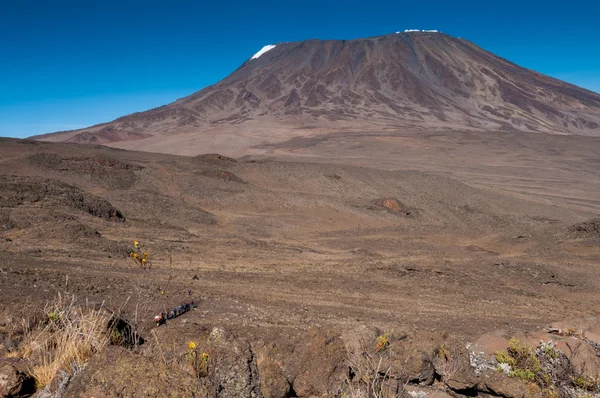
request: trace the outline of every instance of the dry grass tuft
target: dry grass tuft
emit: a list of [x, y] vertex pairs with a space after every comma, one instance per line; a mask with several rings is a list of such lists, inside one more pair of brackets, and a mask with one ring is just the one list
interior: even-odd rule
[[348, 355], [347, 362], [350, 374], [346, 382], [348, 390], [341, 395], [348, 398], [391, 398], [399, 397], [403, 389], [402, 383], [398, 380], [399, 375], [392, 374], [392, 368], [388, 361], [385, 360], [387, 356], [384, 352], [389, 346], [389, 334], [385, 334], [378, 337], [377, 342], [374, 348], [372, 343], [359, 339], [359, 349], [347, 347]]
[[107, 327], [111, 318], [111, 314], [104, 310], [92, 309], [86, 304], [82, 305], [77, 302], [74, 295], [59, 295], [55, 301], [47, 305], [44, 311], [47, 315], [46, 323], [41, 328], [34, 332], [30, 332], [30, 341], [21, 349], [21, 356], [28, 359], [30, 370], [35, 379], [38, 388], [42, 388], [47, 385], [62, 371], [74, 374], [86, 364], [93, 354], [101, 350], [108, 344], [110, 337], [110, 331]]
[[433, 363], [436, 371], [440, 376], [443, 383], [445, 383], [462, 370], [462, 366], [460, 358], [460, 352], [456, 349], [450, 349], [444, 345], [441, 345], [436, 351], [433, 359]]

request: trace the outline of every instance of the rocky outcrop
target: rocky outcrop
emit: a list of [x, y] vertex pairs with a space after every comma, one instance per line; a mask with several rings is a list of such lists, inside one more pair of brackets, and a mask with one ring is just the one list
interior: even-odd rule
[[[119, 391], [126, 396], [137, 390], [156, 395], [193, 392], [195, 396], [272, 398], [337, 396], [350, 391], [369, 394], [375, 391], [379, 396], [424, 398], [430, 394], [443, 397], [479, 396], [484, 397], [519, 398], [540, 396], [542, 388], [574, 393], [584, 393], [586, 387], [577, 386], [576, 379], [583, 375], [585, 383], [593, 381], [598, 368], [591, 366], [589, 375], [578, 370], [578, 361], [594, 361], [595, 352], [584, 350], [582, 356], [568, 355], [561, 351], [561, 341], [569, 348], [576, 341], [586, 341], [587, 337], [571, 328], [567, 329], [569, 336], [563, 335], [562, 329], [554, 328], [545, 337], [554, 336], [557, 344], [530, 345], [529, 341], [538, 337], [535, 333], [523, 337], [527, 355], [537, 356], [541, 361], [532, 379], [499, 370], [496, 353], [503, 350], [515, 356], [509, 347], [516, 345], [515, 340], [503, 340], [499, 334], [485, 335], [472, 345], [437, 332], [405, 333], [401, 331], [383, 331], [374, 327], [362, 326], [339, 335], [335, 330], [314, 326], [288, 344], [278, 345], [269, 335], [265, 341], [252, 343], [244, 337], [227, 332], [219, 328], [203, 328], [203, 349], [209, 353], [208, 366], [197, 374], [190, 367], [188, 354], [169, 354], [180, 360], [166, 361], [155, 354], [156, 347], [145, 350], [150, 354], [144, 356], [113, 346], [93, 359], [84, 371], [73, 378], [65, 393], [80, 397]], [[20, 374], [8, 367], [6, 372], [16, 381]], [[592, 351], [595, 347], [592, 343], [586, 342]], [[145, 372], [141, 380], [138, 372]]]
[[122, 212], [105, 200], [83, 191], [76, 187], [57, 180], [32, 177], [0, 176], [0, 208], [10, 209], [25, 205], [41, 205], [53, 209], [60, 206], [84, 212], [108, 221], [124, 222], [125, 218]]
[[287, 379], [281, 366], [273, 359], [267, 356], [259, 356], [257, 363], [261, 384], [261, 392], [264, 398], [285, 398], [291, 395], [290, 394], [291, 386]]
[[14, 361], [12, 361], [7, 358], [0, 358], [0, 397], [12, 398], [28, 396], [34, 392], [35, 388], [34, 379], [28, 374], [23, 366]]
[[571, 229], [574, 232], [582, 236], [593, 238], [596, 238], [600, 239], [600, 218], [595, 218], [572, 226]]
[[407, 206], [403, 205], [401, 202], [396, 199], [392, 198], [383, 198], [385, 199], [380, 199], [374, 202], [376, 205], [383, 208], [392, 213], [402, 214], [406, 215], [410, 215], [411, 213]]
[[345, 346], [339, 335], [332, 330], [318, 327], [314, 327], [308, 330], [306, 337], [295, 347], [293, 360], [287, 365], [286, 372], [290, 383], [298, 397], [318, 396], [325, 394], [336, 394], [344, 381], [347, 373]]

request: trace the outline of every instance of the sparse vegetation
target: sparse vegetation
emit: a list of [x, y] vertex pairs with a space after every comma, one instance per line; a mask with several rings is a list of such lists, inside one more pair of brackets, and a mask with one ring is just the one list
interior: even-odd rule
[[433, 360], [436, 371], [440, 374], [442, 382], [445, 382], [461, 370], [460, 353], [456, 350], [452, 350], [442, 344], [436, 351]]
[[110, 337], [110, 342], [112, 345], [116, 345], [121, 346], [125, 344], [125, 340], [122, 334], [118, 329], [114, 328], [111, 330]]
[[378, 352], [384, 351], [388, 346], [389, 344], [389, 335], [390, 334], [386, 333], [378, 337], [376, 346], [375, 351]]
[[189, 364], [196, 377], [204, 377], [208, 376], [209, 358], [209, 354], [205, 352], [199, 353], [196, 342], [190, 341], [188, 345], [188, 351], [186, 355], [188, 359]]
[[[488, 350], [505, 342], [493, 325], [521, 331], [545, 314], [592, 317], [594, 284], [588, 278], [598, 247], [573, 246], [562, 225], [584, 215], [573, 209], [559, 214], [555, 205], [500, 198], [445, 177], [414, 171], [386, 172], [359, 170], [343, 166], [299, 165], [274, 161], [241, 161], [231, 168], [226, 163], [95, 148], [74, 148], [54, 157], [81, 155], [82, 164], [104, 151], [122, 162], [145, 164], [129, 183], [113, 173], [113, 164], [103, 165], [103, 183], [63, 162], [47, 176], [36, 164], [20, 165], [11, 145], [6, 158], [0, 211], [14, 224], [0, 236], [0, 282], [3, 300], [0, 322], [0, 349], [19, 372], [47, 371], [50, 379], [53, 371], [78, 373], [65, 396], [97, 396], [101, 388], [123, 395], [171, 396], [193, 396], [184, 390], [188, 384], [210, 392], [223, 387], [221, 395], [238, 396], [231, 390], [246, 378], [253, 388], [272, 381], [274, 396], [336, 395], [344, 389], [349, 397], [410, 395], [438, 398], [448, 393], [485, 395], [496, 386], [500, 397], [515, 392], [552, 398], [598, 397], [594, 375], [599, 363], [590, 364], [586, 372], [578, 365], [594, 355], [599, 328], [586, 318], [548, 325], [559, 330], [543, 336], [564, 343], [584, 342], [570, 369], [568, 349], [538, 342], [542, 332], [537, 328], [529, 351], [539, 362], [538, 373], [529, 365], [517, 365], [518, 354], [499, 351], [496, 364]], [[58, 350], [68, 329], [63, 312], [43, 303], [65, 289], [99, 304], [105, 299], [111, 316], [107, 349], [81, 347], [75, 361]], [[417, 209], [418, 217], [400, 218], [378, 211], [372, 199], [394, 195]], [[129, 216], [126, 222], [113, 224], [109, 206], [87, 206], [88, 191], [114, 201]], [[193, 300], [198, 309], [154, 328], [153, 318]], [[235, 184], [198, 174], [206, 169], [236, 171], [249, 183]], [[20, 143], [14, 147], [24, 152], [57, 151], [45, 144]], [[366, 341], [347, 358], [344, 343], [355, 344], [355, 328]], [[79, 301], [83, 319], [103, 307]], [[477, 360], [469, 365], [471, 351], [465, 353], [465, 338], [472, 339]], [[62, 199], [83, 196], [85, 207]], [[305, 175], [318, 178], [319, 184], [302, 182]], [[327, 212], [331, 222], [323, 224], [324, 208], [337, 210]], [[319, 178], [336, 172], [343, 178]], [[81, 345], [75, 333], [70, 339]], [[261, 354], [268, 358], [260, 367]]]
[[365, 398], [394, 397], [399, 396], [400, 393], [391, 381], [392, 376], [392, 369], [390, 363], [384, 360], [386, 355], [385, 351], [390, 345], [389, 334], [385, 333], [377, 337], [377, 341], [373, 350], [371, 343], [361, 340], [359, 343], [360, 346], [358, 350], [348, 348], [348, 356], [349, 376], [347, 381], [348, 391], [345, 393], [348, 398]]
[[559, 358], [560, 354], [561, 353], [557, 350], [552, 342], [548, 342], [546, 343], [542, 342], [539, 348], [547, 358], [555, 359]]
[[133, 260], [140, 268], [145, 269], [150, 269], [151, 265], [149, 252], [144, 249], [136, 239], [133, 243], [133, 247], [129, 249], [129, 257], [133, 259]]
[[505, 351], [496, 351], [494, 355], [496, 360], [500, 364], [505, 364], [509, 366], [510, 367], [514, 367], [516, 362], [514, 358], [513, 358]]
[[499, 351], [495, 353], [495, 358], [498, 362], [498, 370], [508, 375], [522, 380], [538, 387], [545, 397], [552, 398], [569, 394], [564, 392], [574, 388], [579, 391], [600, 392], [600, 377], [594, 378], [585, 375], [585, 369], [575, 369], [572, 360], [578, 348], [571, 348], [571, 356], [568, 357], [557, 349], [552, 342], [541, 342], [537, 348], [531, 347], [514, 338], [509, 341], [508, 351]]
[[595, 392], [600, 392], [600, 375], [595, 377], [589, 377], [581, 374], [573, 378], [573, 383], [576, 387], [586, 391]]
[[509, 376], [518, 378], [524, 381], [533, 382], [538, 374], [542, 381], [546, 380], [545, 374], [541, 370], [540, 361], [537, 357], [534, 349], [524, 344], [519, 340], [514, 338], [509, 340], [509, 347], [507, 351], [497, 351], [494, 356], [500, 365], [499, 370], [509, 375]]
[[38, 389], [48, 385], [62, 370], [72, 374], [77, 372], [86, 364], [93, 354], [103, 349], [110, 340], [110, 332], [107, 327], [111, 314], [102, 309], [93, 309], [86, 304], [79, 304], [74, 295], [67, 295], [59, 294], [55, 301], [47, 305], [45, 312], [47, 316], [47, 322], [40, 324], [39, 328], [30, 332], [27, 337], [27, 343], [22, 347], [20, 355], [28, 360], [31, 373], [35, 379]]

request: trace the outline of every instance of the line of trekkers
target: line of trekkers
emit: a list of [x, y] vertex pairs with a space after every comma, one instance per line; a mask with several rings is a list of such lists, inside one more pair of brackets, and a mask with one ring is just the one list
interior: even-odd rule
[[193, 300], [189, 305], [188, 303], [180, 305], [176, 308], [172, 310], [168, 311], [164, 311], [154, 317], [157, 327], [163, 324], [166, 324], [167, 320], [175, 318], [191, 310], [194, 306]]

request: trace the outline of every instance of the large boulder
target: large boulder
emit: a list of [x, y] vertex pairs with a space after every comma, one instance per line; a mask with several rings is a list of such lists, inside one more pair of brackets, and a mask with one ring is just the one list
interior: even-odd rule
[[478, 391], [492, 395], [508, 398], [524, 398], [528, 393], [527, 387], [520, 379], [507, 377], [497, 371], [489, 370], [482, 373], [479, 379], [480, 380], [477, 386]]
[[506, 350], [509, 345], [509, 339], [504, 336], [501, 331], [497, 333], [488, 333], [481, 336], [471, 345], [471, 350], [479, 356], [481, 356], [488, 360], [493, 359], [495, 352], [500, 351]]
[[[399, 330], [384, 332], [377, 328], [364, 325], [344, 333], [342, 337], [346, 343], [349, 358], [360, 361], [365, 350], [372, 357], [371, 361], [387, 374], [389, 378], [401, 381], [403, 383], [408, 380], [414, 383], [429, 385], [434, 383], [436, 372], [433, 361], [435, 351], [445, 339], [442, 332], [421, 332], [417, 334], [408, 334]], [[376, 348], [380, 336], [385, 337], [389, 346], [378, 352]], [[368, 363], [363, 366], [365, 372], [373, 372]], [[359, 380], [364, 375], [360, 373], [355, 375]]]
[[565, 354], [569, 359], [576, 373], [584, 375], [591, 378], [596, 378], [600, 373], [600, 359], [595, 348], [585, 340], [572, 337], [560, 340], [555, 343], [556, 348]]
[[337, 394], [345, 381], [347, 375], [346, 350], [342, 339], [334, 331], [319, 327], [311, 327], [304, 338], [296, 347], [294, 351], [294, 359], [287, 367], [288, 379], [292, 385], [295, 392], [298, 397], [325, 396]]
[[600, 320], [594, 317], [583, 319], [577, 319], [553, 323], [542, 332], [531, 333], [529, 337], [529, 342], [535, 344], [541, 341], [552, 341], [555, 345], [570, 361], [576, 373], [584, 375], [595, 379], [600, 373]]
[[125, 397], [142, 396], [164, 397], [175, 396], [190, 396], [205, 397], [210, 396], [208, 387], [194, 379], [189, 371], [175, 366], [167, 366], [158, 355], [145, 357], [118, 346], [109, 346], [93, 357], [83, 370], [71, 379], [63, 394], [64, 397], [78, 397], [82, 398], [113, 397], [117, 395]]
[[443, 333], [431, 332], [421, 332], [417, 334], [406, 336], [390, 344], [392, 354], [399, 371], [409, 380], [424, 385], [430, 385], [434, 383], [436, 372], [434, 361], [434, 355], [437, 348], [442, 344], [445, 339]]
[[259, 372], [257, 366], [257, 360], [248, 342], [238, 339], [222, 339], [218, 342], [211, 365], [212, 369], [209, 373], [209, 377], [214, 389], [217, 391], [220, 398], [254, 397], [260, 396], [260, 389]]
[[290, 390], [290, 385], [286, 378], [282, 368], [275, 360], [267, 356], [259, 356], [257, 363], [260, 379], [261, 393], [264, 398], [288, 398]]

